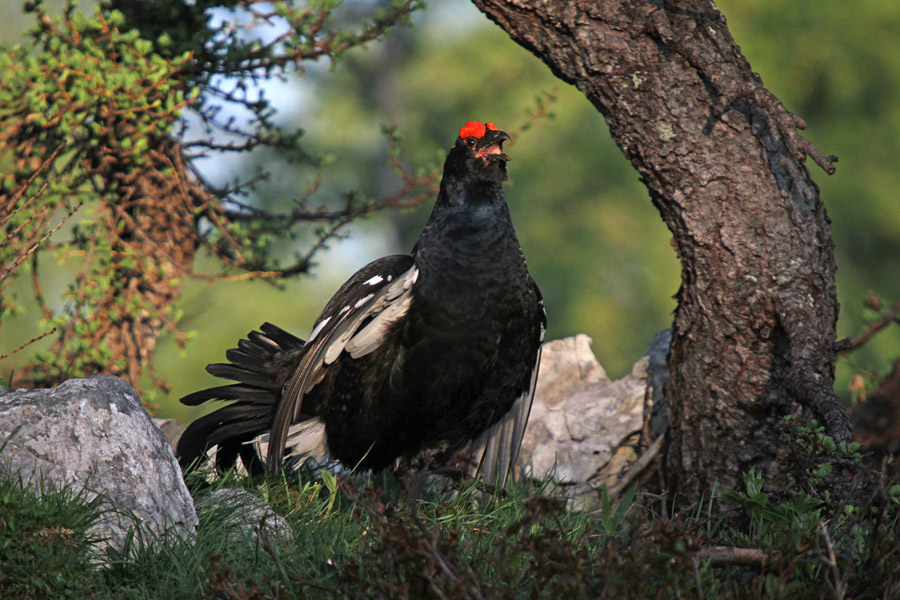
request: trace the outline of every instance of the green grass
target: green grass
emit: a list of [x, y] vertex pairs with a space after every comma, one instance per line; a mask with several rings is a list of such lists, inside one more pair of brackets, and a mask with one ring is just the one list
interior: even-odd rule
[[21, 478], [4, 471], [0, 476], [0, 598], [77, 598], [85, 596], [92, 588], [95, 575], [91, 568], [91, 545], [97, 538], [88, 532], [88, 528], [103, 514], [98, 501], [71, 487], [56, 490], [40, 483], [38, 491], [26, 485]]
[[892, 598], [900, 592], [899, 486], [887, 482], [872, 489], [871, 499], [857, 506], [838, 505], [814, 487], [781, 495], [764, 492], [756, 473], [747, 474], [744, 491], [728, 493], [675, 517], [664, 518], [650, 510], [657, 502], [629, 492], [616, 501], [605, 495], [599, 512], [568, 510], [563, 499], [545, 496], [541, 485], [513, 484], [502, 494], [483, 499], [474, 483], [463, 482], [454, 495], [382, 475], [350, 481], [329, 477], [314, 483], [296, 477], [256, 482], [227, 476], [216, 486], [243, 486], [289, 520], [295, 540], [229, 538], [223, 509], [203, 514], [194, 539], [136, 537], [124, 553], [108, 557], [106, 569], [91, 564], [89, 525], [101, 515], [99, 505], [74, 488], [31, 490], [14, 475], [0, 473], [0, 598], [164, 599], [363, 598], [516, 598]]

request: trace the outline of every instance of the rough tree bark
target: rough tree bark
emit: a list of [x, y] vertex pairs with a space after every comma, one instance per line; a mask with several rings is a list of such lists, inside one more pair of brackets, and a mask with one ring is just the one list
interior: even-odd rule
[[608, 0], [603, 2], [563, 0], [474, 0], [475, 4], [515, 40], [544, 61], [558, 77], [580, 89], [607, 120], [613, 138], [639, 172], [674, 239], [683, 270], [668, 362], [673, 377], [667, 388], [670, 424], [666, 463], [669, 488], [690, 501], [739, 484], [741, 473], [752, 467], [768, 472], [786, 439], [779, 434], [784, 415], [806, 406], [837, 441], [850, 440], [849, 419], [833, 393], [835, 324], [838, 313], [830, 223], [816, 187], [803, 161], [807, 155], [830, 174], [836, 157], [826, 157], [796, 131], [806, 126], [765, 89], [728, 31], [724, 17], [709, 0]]

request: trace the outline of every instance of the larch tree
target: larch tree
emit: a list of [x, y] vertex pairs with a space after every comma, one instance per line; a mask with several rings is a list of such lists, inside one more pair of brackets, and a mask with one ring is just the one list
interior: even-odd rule
[[766, 89], [729, 32], [724, 16], [710, 0], [581, 2], [568, 0], [473, 0], [478, 7], [517, 42], [545, 62], [557, 77], [577, 87], [606, 118], [613, 139], [638, 171], [672, 236], [682, 269], [668, 362], [672, 380], [666, 385], [670, 429], [665, 461], [668, 490], [689, 502], [738, 485], [743, 474], [752, 468], [771, 476], [790, 441], [784, 427], [785, 416], [800, 412], [817, 419], [836, 443], [850, 441], [850, 420], [833, 391], [837, 314], [834, 255], [828, 216], [804, 159], [808, 157], [830, 175], [837, 158], [825, 155], [797, 132], [806, 125]]
[[[198, 159], [270, 149], [293, 163], [316, 169], [324, 160], [303, 148], [303, 130], [288, 130], [275, 122], [276, 113], [259, 84], [303, 71], [305, 61], [338, 60], [348, 51], [381, 38], [422, 5], [418, 0], [398, 0], [348, 24], [336, 19], [334, 2], [260, 4], [241, 0], [104, 0], [89, 15], [70, 0], [58, 17], [38, 0], [22, 3], [36, 17], [30, 43], [0, 48], [0, 232], [0, 323], [22, 310], [5, 285], [29, 269], [34, 299], [42, 314], [41, 333], [1, 356], [0, 360], [46, 336], [53, 342], [11, 377], [13, 386], [53, 386], [68, 378], [103, 373], [124, 377], [136, 389], [149, 374], [151, 388], [166, 389], [167, 383], [153, 372], [153, 359], [159, 336], [170, 334], [182, 345], [187, 336], [179, 328], [176, 304], [186, 278], [217, 280], [254, 277], [276, 282], [308, 272], [313, 256], [355, 218], [389, 207], [413, 206], [436, 194], [437, 172], [415, 175], [405, 172], [396, 156], [391, 157], [400, 179], [397, 189], [374, 199], [352, 189], [330, 204], [319, 200], [317, 180], [291, 200], [288, 211], [266, 210], [249, 200], [256, 185], [270, 176], [268, 171], [239, 176], [225, 186], [211, 183], [197, 167]], [[46, 295], [42, 266], [49, 255], [76, 267], [61, 298]], [[278, 263], [271, 246], [285, 237], [302, 239], [293, 263]], [[194, 264], [203, 249], [217, 260], [218, 271], [201, 273]], [[262, 28], [275, 35], [255, 35]]]

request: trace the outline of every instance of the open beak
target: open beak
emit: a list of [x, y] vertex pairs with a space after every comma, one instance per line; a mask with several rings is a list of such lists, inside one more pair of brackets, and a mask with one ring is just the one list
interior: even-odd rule
[[502, 144], [506, 141], [511, 140], [510, 136], [505, 132], [497, 130], [489, 130], [485, 135], [481, 142], [480, 147], [476, 152], [476, 156], [481, 157], [496, 156], [502, 160], [507, 161], [512, 159], [502, 151]]

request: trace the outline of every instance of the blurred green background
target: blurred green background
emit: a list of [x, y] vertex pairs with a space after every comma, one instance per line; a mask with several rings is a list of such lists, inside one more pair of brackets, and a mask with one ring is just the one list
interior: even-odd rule
[[[438, 166], [466, 120], [493, 121], [508, 131], [522, 126], [540, 102], [555, 97], [548, 107], [554, 118], [543, 118], [513, 139], [507, 197], [529, 265], [546, 298], [550, 340], [584, 331], [594, 339], [593, 350], [612, 378], [625, 374], [644, 351], [654, 332], [669, 326], [680, 273], [666, 230], [633, 169], [610, 139], [603, 119], [577, 90], [555, 79], [544, 64], [514, 43], [466, 1], [434, 0], [414, 17], [415, 27], [401, 29], [385, 41], [352, 53], [335, 69], [313, 64], [305, 77], [274, 84], [268, 90], [285, 123], [306, 129], [306, 149], [335, 158], [324, 170], [323, 201], [355, 188], [374, 196], [392, 191], [398, 185], [386, 164], [388, 150], [381, 125], [395, 125], [402, 138], [403, 162], [413, 170]], [[769, 89], [810, 124], [806, 134], [827, 154], [840, 155], [837, 174], [830, 177], [811, 165], [834, 225], [841, 309], [839, 336], [857, 334], [876, 314], [862, 304], [873, 293], [889, 304], [900, 300], [900, 201], [900, 4], [895, 0], [865, 0], [851, 4], [835, 0], [722, 0], [718, 3], [736, 40]], [[156, 353], [158, 373], [172, 384], [172, 393], [157, 398], [161, 415], [189, 420], [195, 413], [177, 404], [179, 396], [214, 383], [203, 366], [223, 359], [225, 349], [266, 320], [305, 336], [319, 310], [346, 277], [369, 260], [387, 253], [408, 251], [430, 210], [430, 203], [415, 210], [385, 214], [351, 225], [351, 236], [319, 255], [314, 276], [290, 282], [282, 290], [261, 282], [187, 283], [181, 302], [181, 328], [195, 334], [184, 352], [166, 338]], [[242, 160], [206, 160], [201, 167], [216, 182], [264, 164], [275, 173], [255, 200], [273, 206], [285, 205], [300, 195], [314, 174], [259, 152]], [[838, 392], [849, 401], [848, 382], [854, 374], [883, 374], [900, 353], [900, 328], [894, 327], [839, 364]], [[38, 333], [35, 310], [30, 310], [4, 326], [0, 355]], [[15, 0], [7, 0], [1, 9], [0, 38], [18, 42], [31, 22]], [[29, 358], [28, 351], [0, 363], [0, 376]], [[29, 295], [28, 277], [19, 277], [13, 290], [22, 301]], [[211, 260], [200, 256], [199, 270], [214, 270]], [[64, 285], [44, 281], [47, 296]]]

